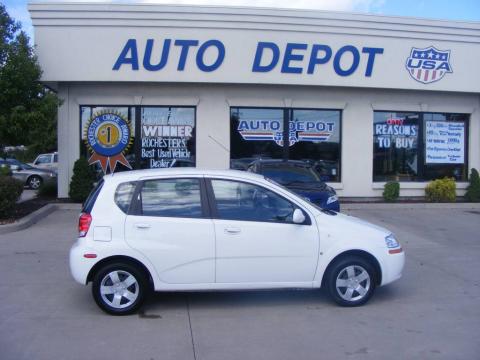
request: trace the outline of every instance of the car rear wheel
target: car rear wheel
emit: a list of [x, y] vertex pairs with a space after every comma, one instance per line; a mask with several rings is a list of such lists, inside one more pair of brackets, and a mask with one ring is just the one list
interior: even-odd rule
[[118, 315], [125, 315], [133, 313], [139, 309], [145, 298], [147, 290], [147, 282], [144, 274], [136, 267], [132, 265], [124, 263], [112, 263], [101, 268], [94, 276], [92, 287], [92, 293], [95, 301], [100, 308], [109, 314]]
[[42, 178], [38, 176], [34, 175], [34, 176], [29, 177], [27, 183], [28, 187], [33, 190], [37, 190], [42, 184]]
[[376, 286], [376, 276], [374, 268], [368, 261], [360, 257], [353, 256], [349, 256], [337, 260], [329, 269], [326, 280], [327, 284], [327, 288], [330, 296], [336, 303], [342, 306], [358, 306], [366, 303], [373, 294]]

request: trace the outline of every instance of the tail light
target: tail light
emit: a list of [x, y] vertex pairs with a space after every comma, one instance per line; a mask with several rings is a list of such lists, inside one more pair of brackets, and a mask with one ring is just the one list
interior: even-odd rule
[[78, 227], [79, 235], [77, 236], [81, 237], [85, 237], [88, 232], [92, 219], [91, 215], [89, 213], [85, 213], [83, 212], [80, 214]]

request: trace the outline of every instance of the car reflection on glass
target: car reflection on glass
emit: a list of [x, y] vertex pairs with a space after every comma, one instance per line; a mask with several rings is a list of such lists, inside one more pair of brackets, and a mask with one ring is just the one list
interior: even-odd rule
[[56, 182], [57, 178], [57, 175], [55, 171], [51, 170], [35, 168], [27, 164], [21, 162], [12, 158], [0, 159], [0, 167], [9, 165], [12, 175], [12, 177], [20, 181], [33, 190], [38, 190], [43, 183], [50, 182]]
[[340, 211], [340, 206], [336, 192], [332, 187], [321, 181], [321, 176], [309, 162], [292, 160], [257, 160], [250, 164], [248, 171], [264, 175], [267, 178], [269, 178], [309, 200], [316, 205], [324, 209], [336, 211]]

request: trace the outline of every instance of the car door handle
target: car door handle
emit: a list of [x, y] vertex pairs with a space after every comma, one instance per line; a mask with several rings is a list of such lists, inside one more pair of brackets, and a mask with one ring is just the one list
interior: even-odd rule
[[242, 231], [238, 228], [232, 227], [228, 227], [230, 228], [225, 228], [224, 231], [226, 234], [232, 234], [230, 235], [238, 234]]
[[136, 228], [141, 229], [147, 229], [151, 227], [150, 224], [144, 223], [136, 223], [135, 226]]

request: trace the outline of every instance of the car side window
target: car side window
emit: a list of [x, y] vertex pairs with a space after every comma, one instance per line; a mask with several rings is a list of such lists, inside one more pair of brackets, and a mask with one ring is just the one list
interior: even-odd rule
[[58, 162], [58, 154], [54, 154], [53, 162], [56, 163]]
[[180, 178], [178, 179], [164, 179], [148, 180], [144, 182], [141, 191], [141, 214], [145, 216], [180, 217], [193, 218], [203, 218], [200, 185], [200, 179], [194, 179]]
[[117, 188], [114, 196], [114, 200], [117, 205], [124, 213], [128, 213], [131, 202], [136, 186], [137, 182], [129, 182], [120, 184]]
[[46, 164], [50, 163], [51, 157], [50, 155], [43, 155], [38, 157], [35, 163], [38, 164]]
[[253, 184], [228, 180], [212, 180], [211, 182], [215, 198], [218, 216], [221, 219], [250, 221], [267, 222], [293, 223], [293, 213], [296, 207], [294, 204], [275, 193], [265, 188]]

